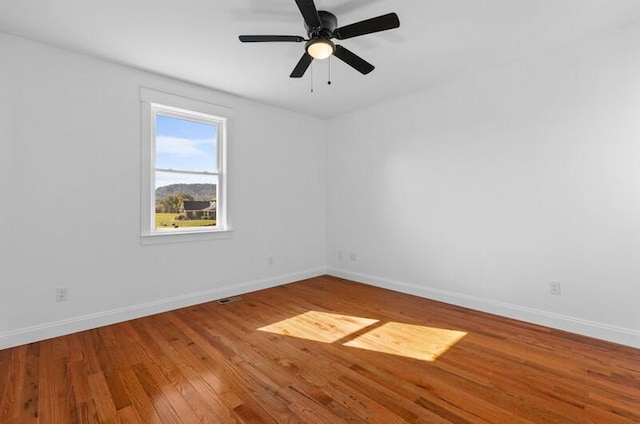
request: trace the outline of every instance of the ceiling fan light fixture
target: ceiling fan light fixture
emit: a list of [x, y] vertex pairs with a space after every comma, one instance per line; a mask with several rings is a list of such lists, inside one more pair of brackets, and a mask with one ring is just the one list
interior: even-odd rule
[[308, 41], [306, 48], [307, 53], [315, 59], [321, 60], [330, 57], [334, 53], [335, 49], [334, 43], [327, 39], [318, 38], [320, 39], [313, 39]]

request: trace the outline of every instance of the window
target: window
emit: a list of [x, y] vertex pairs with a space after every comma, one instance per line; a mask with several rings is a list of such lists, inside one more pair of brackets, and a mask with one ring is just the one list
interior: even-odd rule
[[220, 175], [218, 140], [219, 136], [224, 133], [224, 119], [152, 103], [151, 107], [155, 133], [152, 141], [154, 145], [154, 220], [151, 227], [155, 231], [211, 227], [218, 228], [217, 198]]
[[227, 108], [195, 100], [141, 88], [141, 97], [143, 108], [143, 167], [142, 236], [152, 236], [218, 233], [228, 230], [226, 195], [226, 140], [229, 115]]

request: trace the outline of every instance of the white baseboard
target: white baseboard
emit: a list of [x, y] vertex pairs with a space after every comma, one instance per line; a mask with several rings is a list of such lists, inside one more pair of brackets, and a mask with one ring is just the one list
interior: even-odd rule
[[545, 326], [587, 336], [625, 345], [636, 348], [640, 348], [640, 331], [586, 320], [549, 312], [467, 295], [449, 291], [397, 281], [366, 274], [354, 272], [342, 269], [329, 267], [326, 272], [331, 275], [362, 283], [443, 302], [476, 310]]
[[184, 295], [97, 313], [0, 333], [0, 349], [8, 348], [103, 326], [224, 298], [293, 282], [322, 275], [327, 273], [331, 275], [374, 286], [414, 295], [468, 308], [550, 327], [633, 347], [640, 348], [640, 331], [600, 323], [549, 312], [466, 295], [459, 293], [402, 282], [336, 268], [318, 268], [299, 272]]
[[299, 272], [222, 287], [150, 302], [67, 319], [6, 332], [0, 334], [0, 349], [8, 348], [103, 326], [194, 305], [232, 296], [272, 287], [326, 274], [326, 268], [318, 268]]

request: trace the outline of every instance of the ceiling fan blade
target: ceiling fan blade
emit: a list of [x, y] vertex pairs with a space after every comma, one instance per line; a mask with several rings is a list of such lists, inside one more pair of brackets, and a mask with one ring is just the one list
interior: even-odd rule
[[305, 52], [295, 67], [290, 75], [291, 78], [301, 78], [304, 74], [312, 62], [313, 61], [313, 57], [309, 55], [309, 54]]
[[319, 15], [313, 0], [295, 0], [302, 15], [308, 27], [315, 28], [321, 26], [321, 23]]
[[349, 50], [339, 45], [335, 46], [334, 56], [335, 56], [361, 73], [366, 75], [367, 74], [374, 70], [375, 67], [360, 57]]
[[240, 35], [238, 39], [242, 42], [302, 42], [306, 40], [302, 37], [298, 36], [280, 35]]
[[388, 13], [390, 14], [383, 15], [338, 28], [334, 31], [334, 35], [337, 39], [342, 40], [362, 35], [398, 28], [400, 25], [399, 19], [396, 13]]

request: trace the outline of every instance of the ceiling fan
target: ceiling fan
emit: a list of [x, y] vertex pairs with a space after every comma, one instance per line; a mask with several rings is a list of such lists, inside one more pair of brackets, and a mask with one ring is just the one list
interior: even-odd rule
[[325, 59], [333, 55], [363, 74], [367, 74], [374, 70], [374, 66], [349, 50], [340, 45], [333, 43], [331, 39], [343, 40], [367, 34], [398, 28], [400, 24], [397, 14], [391, 13], [365, 20], [341, 27], [337, 27], [337, 19], [335, 15], [327, 11], [318, 11], [313, 0], [295, 0], [298, 7], [303, 17], [308, 38], [292, 35], [239, 35], [240, 42], [306, 42], [305, 52], [289, 76], [293, 78], [301, 78], [304, 74], [314, 59]]

